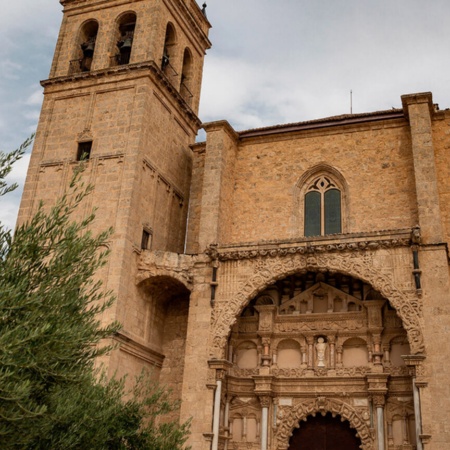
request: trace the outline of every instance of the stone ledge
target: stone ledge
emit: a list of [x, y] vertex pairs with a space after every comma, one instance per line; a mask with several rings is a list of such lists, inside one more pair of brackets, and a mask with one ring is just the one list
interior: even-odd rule
[[310, 238], [302, 238], [294, 240], [276, 241], [270, 241], [259, 243], [248, 243], [214, 246], [221, 261], [246, 259], [250, 259], [262, 256], [267, 256], [272, 257], [299, 254], [306, 254], [338, 252], [360, 251], [375, 250], [385, 248], [406, 247], [411, 245], [411, 229], [402, 229], [400, 230], [389, 230], [376, 232], [344, 234], [339, 235], [321, 236]]

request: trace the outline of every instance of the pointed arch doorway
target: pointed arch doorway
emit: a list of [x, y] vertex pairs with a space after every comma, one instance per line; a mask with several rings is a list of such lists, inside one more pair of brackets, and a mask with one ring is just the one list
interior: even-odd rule
[[340, 417], [333, 417], [331, 413], [327, 413], [324, 417], [320, 414], [314, 417], [309, 416], [307, 422], [301, 422], [299, 428], [295, 429], [289, 442], [289, 446], [288, 450], [359, 450], [361, 445], [361, 441], [356, 435], [356, 431], [352, 429], [347, 421], [341, 421]]

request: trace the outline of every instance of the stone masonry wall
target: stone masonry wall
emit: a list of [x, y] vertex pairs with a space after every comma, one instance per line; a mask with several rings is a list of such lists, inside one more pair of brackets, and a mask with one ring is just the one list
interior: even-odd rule
[[303, 215], [303, 211], [294, 211], [299, 190], [295, 185], [304, 172], [318, 164], [325, 163], [337, 169], [347, 182], [348, 190], [346, 198], [349, 218], [348, 227], [344, 232], [361, 232], [392, 229], [413, 226], [417, 220], [415, 212], [414, 193], [414, 181], [411, 176], [412, 164], [407, 126], [388, 123], [332, 130], [319, 133], [308, 132], [282, 139], [273, 138], [264, 142], [243, 142], [238, 153], [232, 218], [233, 224], [229, 242], [234, 243], [239, 242], [294, 238], [303, 236], [303, 220], [298, 221], [298, 228], [293, 227], [295, 214]]
[[450, 186], [448, 181], [450, 178], [450, 144], [449, 140], [450, 132], [450, 110], [440, 111], [434, 116], [432, 124], [434, 149], [435, 153], [435, 160], [437, 176], [437, 180], [443, 232], [445, 242], [450, 242]]

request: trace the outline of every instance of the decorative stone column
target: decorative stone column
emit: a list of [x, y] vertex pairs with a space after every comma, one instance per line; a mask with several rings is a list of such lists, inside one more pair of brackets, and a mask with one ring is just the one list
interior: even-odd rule
[[269, 411], [271, 397], [267, 396], [259, 397], [262, 408], [261, 427], [261, 450], [267, 450], [268, 446], [268, 433], [269, 423], [268, 425]]
[[374, 405], [376, 409], [377, 423], [377, 432], [378, 450], [385, 450], [385, 436], [384, 417], [385, 395], [376, 395], [372, 397]]
[[224, 417], [223, 422], [226, 438], [224, 446], [224, 450], [228, 450], [228, 442], [230, 438], [230, 433], [229, 416], [230, 400], [228, 396], [226, 396], [225, 405]]
[[368, 313], [368, 327], [370, 334], [372, 338], [373, 347], [372, 356], [374, 366], [373, 370], [379, 373], [383, 371], [382, 362], [383, 353], [381, 347], [381, 335], [383, 331], [383, 326], [382, 309], [386, 301], [384, 300], [372, 300], [369, 302], [364, 302]]
[[387, 344], [383, 346], [384, 362], [385, 365], [390, 366], [390, 346], [391, 345]]
[[336, 344], [336, 337], [334, 336], [327, 336], [327, 338], [329, 346], [329, 365], [330, 369], [335, 369], [336, 365], [336, 354], [335, 350]]
[[274, 321], [277, 309], [276, 305], [259, 305], [254, 307], [259, 312], [258, 334], [261, 339], [262, 350], [261, 359], [261, 364], [264, 374], [264, 375], [268, 375], [271, 362], [270, 349], [270, 343], [274, 325]]
[[306, 339], [308, 347], [307, 369], [309, 370], [313, 370], [314, 364], [314, 337], [312, 336], [307, 336]]
[[268, 446], [269, 414], [269, 410], [271, 399], [273, 395], [272, 390], [272, 384], [273, 376], [269, 375], [257, 375], [253, 377], [255, 383], [255, 387], [254, 392], [258, 397], [260, 401], [262, 409], [261, 422], [261, 450], [267, 450]]
[[388, 444], [389, 447], [394, 446], [393, 431], [393, 425], [391, 421], [387, 423]]
[[336, 346], [337, 360], [337, 366], [338, 368], [342, 368], [342, 362], [343, 346], [339, 345], [340, 346]]
[[270, 352], [270, 343], [271, 339], [267, 336], [262, 338], [262, 344], [263, 350], [261, 360], [262, 360], [262, 364], [260, 364], [264, 367], [270, 366], [271, 359]]
[[417, 372], [420, 372], [422, 368], [422, 364], [425, 359], [425, 355], [408, 355], [406, 356], [402, 356], [406, 364], [410, 369], [410, 373], [412, 377], [415, 421], [416, 433], [416, 446], [417, 450], [424, 450], [425, 448], [424, 444], [429, 441], [430, 436], [423, 434], [422, 429], [421, 402], [419, 388], [423, 388], [427, 387], [427, 382], [424, 380], [419, 380], [417, 376]]
[[211, 450], [218, 450], [219, 437], [220, 423], [221, 401], [222, 391], [222, 383], [225, 378], [227, 370], [233, 365], [229, 361], [225, 360], [210, 360], [208, 362], [210, 369], [214, 369], [216, 374], [216, 386], [214, 395], [213, 416], [212, 443]]
[[381, 350], [381, 335], [379, 334], [374, 334], [373, 337], [373, 354], [372, 352], [373, 358], [373, 362], [375, 366], [381, 366], [383, 353]]
[[301, 351], [301, 366], [303, 369], [307, 368], [307, 357], [308, 355], [307, 350], [307, 346], [305, 345], [301, 345], [300, 349]]
[[380, 373], [372, 373], [367, 375], [368, 389], [369, 395], [371, 395], [373, 404], [376, 409], [377, 425], [376, 433], [378, 445], [377, 450], [385, 450], [385, 443], [386, 435], [385, 430], [384, 415], [385, 397], [388, 391], [387, 386], [388, 374]]

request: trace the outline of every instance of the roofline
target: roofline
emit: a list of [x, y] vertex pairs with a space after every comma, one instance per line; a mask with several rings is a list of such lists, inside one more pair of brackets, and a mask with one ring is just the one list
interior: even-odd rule
[[239, 138], [246, 138], [263, 136], [293, 132], [313, 129], [324, 128], [347, 125], [359, 124], [367, 122], [373, 122], [385, 120], [406, 119], [403, 109], [391, 109], [391, 110], [372, 112], [373, 113], [350, 114], [325, 118], [302, 122], [271, 126], [255, 129], [246, 130], [238, 132]]

